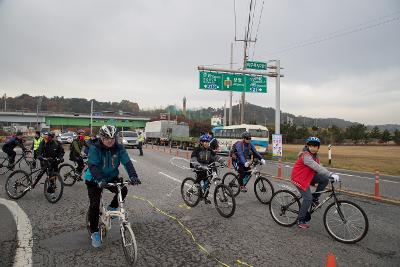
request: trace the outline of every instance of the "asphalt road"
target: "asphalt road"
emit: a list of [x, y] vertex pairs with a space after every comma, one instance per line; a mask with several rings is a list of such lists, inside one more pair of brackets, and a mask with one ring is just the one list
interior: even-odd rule
[[[322, 220], [322, 212], [313, 215], [310, 229], [302, 230], [295, 227], [285, 228], [278, 225], [272, 220], [266, 206], [259, 203], [252, 190], [237, 197], [237, 208], [233, 217], [226, 219], [218, 214], [213, 204], [207, 205], [202, 202], [197, 207], [189, 209], [183, 203], [180, 193], [180, 183], [186, 176], [192, 176], [187, 160], [161, 152], [146, 149], [143, 157], [138, 157], [138, 150], [128, 150], [143, 183], [137, 187], [129, 187], [129, 194], [126, 200], [126, 204], [138, 245], [138, 266], [220, 266], [224, 264], [231, 266], [324, 266], [329, 252], [334, 254], [338, 266], [400, 266], [400, 233], [398, 225], [400, 218], [400, 207], [392, 205], [346, 196], [340, 198], [355, 200], [366, 212], [370, 223], [369, 233], [362, 241], [354, 245], [346, 245], [333, 240], [325, 230]], [[57, 204], [51, 204], [44, 199], [42, 184], [16, 202], [26, 214], [32, 228], [32, 238], [24, 237], [31, 241], [33, 266], [124, 266], [125, 262], [119, 239], [118, 224], [114, 227], [100, 249], [92, 249], [85, 225], [85, 216], [88, 206], [87, 192], [84, 183], [80, 182], [71, 187], [66, 187], [62, 198]], [[16, 224], [9, 210], [0, 203], [0, 226], [2, 230], [0, 236], [1, 257], [0, 265], [8, 266], [14, 262], [18, 245]], [[7, 199], [4, 189], [5, 176], [0, 176], [0, 198]], [[275, 188], [279, 188], [284, 182], [273, 180]], [[107, 193], [105, 197], [108, 203], [112, 195]], [[252, 180], [247, 188], [253, 188]]]

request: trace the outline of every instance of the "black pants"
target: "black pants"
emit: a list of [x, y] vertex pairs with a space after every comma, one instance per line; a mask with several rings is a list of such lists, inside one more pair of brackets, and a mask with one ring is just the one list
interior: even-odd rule
[[[101, 187], [100, 189], [96, 184], [86, 182], [90, 204], [89, 207], [89, 215], [90, 229], [92, 233], [94, 232], [98, 232], [99, 230], [98, 226], [99, 222], [100, 202], [102, 191]], [[113, 188], [106, 188], [111, 192], [115, 193], [114, 197], [110, 205], [110, 207], [114, 208], [118, 208], [117, 188], [115, 187]], [[128, 190], [126, 186], [124, 186], [121, 190], [122, 195], [122, 199], [126, 199], [125, 198], [128, 192]]]
[[15, 162], [16, 152], [13, 150], [7, 150], [5, 151], [3, 150], [8, 156], [9, 165], [13, 164]]
[[201, 180], [206, 180], [207, 176], [207, 171], [196, 171], [196, 183], [200, 183]]
[[78, 157], [80, 158], [76, 158], [74, 161], [77, 163], [77, 167], [76, 170], [78, 173], [82, 173], [83, 170], [85, 166], [84, 162], [82, 158], [83, 157]]
[[139, 151], [140, 154], [138, 155], [142, 156], [143, 155], [143, 151], [142, 146], [143, 146], [143, 142], [139, 142], [139, 143], [138, 147]]
[[241, 164], [237, 164], [237, 170], [239, 175], [238, 176], [238, 181], [240, 186], [243, 186], [243, 180], [246, 175], [249, 175], [249, 172], [247, 172], [251, 169], [249, 167], [245, 167], [245, 166]]

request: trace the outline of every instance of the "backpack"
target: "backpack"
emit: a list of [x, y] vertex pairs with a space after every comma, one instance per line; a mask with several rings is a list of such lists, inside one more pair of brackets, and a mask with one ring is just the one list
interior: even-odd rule
[[[234, 143], [231, 148], [229, 152], [229, 157], [233, 158], [231, 159], [236, 159], [237, 157], [237, 152], [236, 145], [241, 142], [243, 141], [238, 141]], [[243, 143], [242, 144], [243, 146]]]

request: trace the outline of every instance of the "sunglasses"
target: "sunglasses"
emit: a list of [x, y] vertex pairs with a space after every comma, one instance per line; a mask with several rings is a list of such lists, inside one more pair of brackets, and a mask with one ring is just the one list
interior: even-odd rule
[[245, 138], [245, 140], [252, 140], [252, 138], [250, 136], [249, 138]]

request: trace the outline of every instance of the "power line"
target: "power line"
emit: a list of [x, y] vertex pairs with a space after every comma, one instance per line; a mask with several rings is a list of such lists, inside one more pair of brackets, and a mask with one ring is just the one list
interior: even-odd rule
[[[264, 0], [263, 0], [262, 5], [262, 6], [259, 19], [258, 22], [256, 33], [255, 39], [257, 42], [257, 40], [259, 29], [260, 24], [262, 16], [264, 5]], [[254, 42], [254, 45], [252, 58], [254, 61], [254, 57], [256, 48], [256, 42]]]
[[306, 41], [299, 42], [285, 48], [277, 50], [267, 55], [270, 56], [280, 54], [296, 49], [312, 45], [331, 40], [337, 38], [349, 35], [355, 33], [367, 30], [400, 20], [400, 16], [384, 20], [376, 23], [370, 24], [373, 21], [378, 21], [383, 18], [392, 16], [395, 14], [400, 13], [400, 11], [375, 19], [371, 20], [371, 21], [362, 23], [347, 29], [343, 30], [339, 30], [324, 36], [319, 37], [306, 40]]

